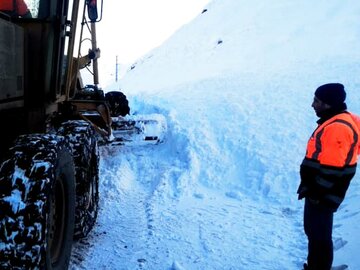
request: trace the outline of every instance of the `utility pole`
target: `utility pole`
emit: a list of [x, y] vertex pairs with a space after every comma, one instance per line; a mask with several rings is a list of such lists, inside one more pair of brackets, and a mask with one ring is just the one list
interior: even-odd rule
[[116, 67], [115, 80], [117, 83], [118, 79], [118, 56], [116, 56]]

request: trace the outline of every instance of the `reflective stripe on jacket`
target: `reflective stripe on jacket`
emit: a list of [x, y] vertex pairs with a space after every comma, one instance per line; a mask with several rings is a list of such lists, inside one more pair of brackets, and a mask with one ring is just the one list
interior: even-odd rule
[[336, 115], [319, 125], [310, 138], [308, 142], [306, 155], [300, 167], [301, 183], [298, 190], [299, 198], [308, 197], [313, 201], [336, 210], [343, 200], [351, 180], [355, 174], [360, 144], [360, 118], [348, 112], [344, 112]]

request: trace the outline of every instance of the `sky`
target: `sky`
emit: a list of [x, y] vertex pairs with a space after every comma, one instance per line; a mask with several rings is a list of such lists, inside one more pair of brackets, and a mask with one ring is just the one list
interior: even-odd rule
[[[360, 31], [360, 1], [324, 0], [280, 0], [271, 3], [267, 1], [213, 0], [206, 6], [207, 10], [175, 33], [161, 45], [142, 56], [120, 81], [110, 85], [104, 90], [121, 89], [127, 95], [131, 109], [129, 119], [142, 116], [151, 118], [160, 115], [166, 119], [167, 127], [162, 129], [164, 140], [158, 145], [101, 146], [100, 151], [100, 209], [96, 226], [87, 238], [74, 245], [70, 270], [96, 269], [123, 270], [292, 270], [301, 269], [307, 254], [307, 242], [303, 230], [303, 201], [298, 201], [296, 192], [299, 182], [299, 166], [304, 156], [307, 140], [316, 126], [317, 118], [311, 106], [315, 89], [323, 83], [340, 82], [345, 85], [349, 110], [360, 115]], [[351, 184], [345, 200], [335, 215], [333, 236], [334, 248], [334, 265], [347, 264], [350, 270], [360, 269], [359, 251], [360, 247], [360, 174], [358, 171]]]
[[[98, 45], [101, 50], [101, 59], [99, 59], [100, 70], [102, 78], [100, 78], [104, 86], [108, 80], [115, 80], [116, 60], [118, 56], [118, 64], [122, 66], [119, 70], [119, 76], [124, 74], [128, 66], [152, 49], [160, 45], [168, 38], [179, 28], [193, 19], [196, 15], [200, 14], [209, 0], [131, 0], [108, 0], [104, 1], [103, 12], [103, 19], [101, 23], [97, 24]], [[109, 74], [113, 75], [109, 78]]]

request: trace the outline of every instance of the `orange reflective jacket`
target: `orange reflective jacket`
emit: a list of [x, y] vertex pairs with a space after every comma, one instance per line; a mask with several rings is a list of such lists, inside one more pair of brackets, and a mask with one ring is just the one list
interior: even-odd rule
[[306, 155], [300, 167], [301, 182], [298, 189], [299, 199], [308, 198], [314, 203], [319, 204], [336, 211], [344, 199], [351, 180], [356, 173], [357, 161], [357, 156], [359, 153], [359, 145], [360, 118], [348, 112], [344, 112], [336, 115], [319, 125], [310, 138], [307, 147]]
[[308, 142], [306, 154], [307, 159], [318, 161], [321, 165], [327, 165], [337, 167], [342, 167], [356, 164], [358, 155], [360, 151], [359, 137], [360, 125], [360, 118], [350, 113], [346, 112], [347, 113], [341, 113], [329, 119], [320, 125], [318, 127], [314, 132]]
[[21, 16], [26, 14], [30, 11], [29, 10], [26, 4], [23, 0], [0, 0], [0, 11], [3, 11], [14, 12], [19, 15]]

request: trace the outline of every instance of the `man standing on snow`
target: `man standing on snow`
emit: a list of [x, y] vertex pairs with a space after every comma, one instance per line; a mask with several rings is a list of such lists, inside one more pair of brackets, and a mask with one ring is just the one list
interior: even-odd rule
[[320, 86], [316, 89], [314, 99], [312, 105], [315, 111], [316, 115], [320, 118], [317, 122], [318, 126], [312, 134], [307, 145], [306, 155], [300, 167], [301, 182], [297, 192], [300, 199], [305, 198], [304, 215], [304, 230], [308, 240], [308, 254], [307, 261], [304, 265], [304, 270], [330, 270], [333, 262], [333, 244], [332, 239], [333, 213], [338, 209], [344, 198], [351, 180], [355, 174], [360, 144], [360, 122], [359, 117], [347, 111], [347, 107], [345, 102], [346, 94], [343, 84], [337, 83], [331, 83]]

